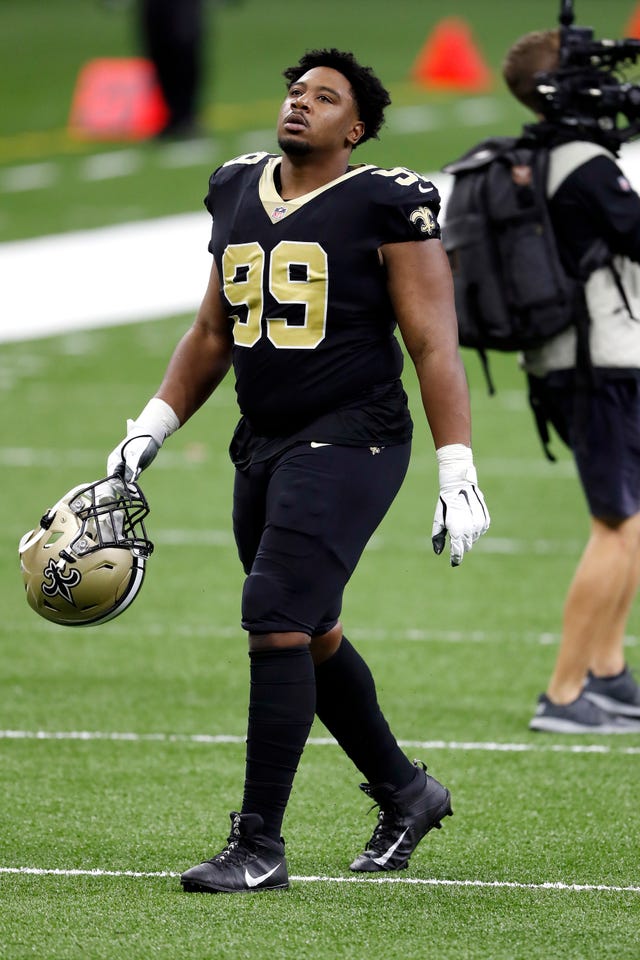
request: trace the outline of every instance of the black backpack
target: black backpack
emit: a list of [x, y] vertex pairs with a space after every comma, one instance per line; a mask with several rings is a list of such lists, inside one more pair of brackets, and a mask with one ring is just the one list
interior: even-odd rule
[[583, 299], [583, 285], [566, 274], [561, 263], [548, 211], [546, 191], [549, 150], [532, 139], [502, 137], [485, 140], [442, 169], [455, 177], [446, 209], [442, 232], [443, 242], [451, 263], [461, 346], [475, 348], [480, 354], [490, 393], [495, 392], [488, 365], [487, 350], [517, 351], [535, 347], [577, 321]]

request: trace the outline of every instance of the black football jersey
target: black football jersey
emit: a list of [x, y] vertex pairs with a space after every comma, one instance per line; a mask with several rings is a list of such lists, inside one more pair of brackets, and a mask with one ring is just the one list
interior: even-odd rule
[[[252, 431], [266, 437], [289, 436], [319, 419], [328, 431], [344, 435], [345, 442], [353, 442], [351, 421], [359, 416], [410, 420], [401, 384], [402, 352], [394, 334], [396, 324], [378, 248], [386, 243], [439, 238], [439, 196], [434, 185], [407, 168], [382, 169], [368, 164], [353, 167], [342, 176], [319, 189], [294, 200], [283, 200], [277, 189], [280, 158], [263, 152], [232, 159], [213, 173], [205, 203], [214, 220], [209, 248], [215, 259], [233, 332], [233, 361], [239, 406]], [[343, 411], [352, 411], [353, 417], [340, 418]], [[382, 402], [383, 412], [369, 409]]]

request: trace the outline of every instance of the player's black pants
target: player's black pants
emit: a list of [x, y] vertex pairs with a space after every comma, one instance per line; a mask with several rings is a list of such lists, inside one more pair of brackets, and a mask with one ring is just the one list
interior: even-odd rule
[[252, 465], [247, 472], [236, 471], [234, 494], [233, 525], [240, 558], [247, 576], [243, 592], [242, 625], [247, 631], [258, 634], [272, 632], [302, 632], [311, 636], [325, 633], [334, 626], [340, 615], [343, 591], [367, 543], [388, 510], [403, 482], [410, 456], [410, 443], [385, 448], [353, 447], [300, 443], [273, 460]]
[[[394, 499], [406, 473], [410, 451], [409, 444], [384, 449], [300, 444], [268, 463], [255, 464], [246, 472], [237, 472], [234, 493], [234, 529], [241, 559], [247, 573], [242, 604], [243, 627], [252, 633], [289, 632], [322, 635], [334, 626], [340, 614], [343, 591], [368, 541]], [[400, 750], [378, 706], [373, 679], [365, 663], [345, 640], [337, 655], [326, 664], [321, 676], [315, 672], [308, 646], [252, 652], [246, 772], [242, 812], [261, 814], [266, 834], [278, 838], [295, 773], [314, 718], [317, 703], [319, 715], [364, 775], [380, 770], [394, 782], [405, 783], [414, 775], [410, 764]], [[334, 709], [334, 695], [347, 689], [351, 695], [340, 709]]]

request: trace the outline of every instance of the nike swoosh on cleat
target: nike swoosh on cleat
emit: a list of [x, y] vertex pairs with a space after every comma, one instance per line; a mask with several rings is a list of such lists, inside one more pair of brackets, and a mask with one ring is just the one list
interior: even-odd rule
[[407, 828], [400, 836], [394, 844], [383, 854], [379, 857], [373, 859], [373, 861], [380, 866], [384, 866], [394, 853], [404, 838], [407, 833], [409, 828]]
[[278, 868], [280, 865], [279, 863], [259, 877], [253, 877], [245, 867], [244, 877], [246, 884], [251, 888], [258, 886], [269, 878]]

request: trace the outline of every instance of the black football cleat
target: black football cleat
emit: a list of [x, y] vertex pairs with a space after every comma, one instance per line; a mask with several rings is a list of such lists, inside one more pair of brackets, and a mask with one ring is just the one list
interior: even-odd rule
[[360, 788], [379, 805], [378, 822], [366, 849], [350, 865], [351, 871], [364, 872], [373, 872], [405, 869], [413, 852], [423, 837], [433, 828], [440, 828], [443, 817], [453, 815], [450, 792], [434, 778], [426, 774], [426, 766], [419, 761], [414, 761], [416, 775], [410, 784], [399, 790], [387, 783], [375, 785], [361, 784]]
[[181, 877], [183, 891], [213, 893], [221, 892], [232, 893], [255, 892], [267, 890], [285, 889], [289, 886], [283, 839], [276, 841], [262, 834], [263, 820], [258, 814], [242, 814], [231, 812], [232, 827], [226, 848], [211, 859], [189, 869]]

